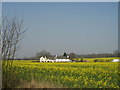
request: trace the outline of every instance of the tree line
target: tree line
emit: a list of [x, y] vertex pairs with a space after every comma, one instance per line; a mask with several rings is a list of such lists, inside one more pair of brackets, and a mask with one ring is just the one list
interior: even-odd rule
[[[117, 51], [119, 50], [116, 50], [112, 53], [108, 53], [94, 54], [77, 54], [73, 52], [69, 53], [63, 52], [63, 54], [59, 55], [57, 55], [58, 60], [59, 59], [67, 58], [71, 59], [78, 58], [98, 58], [111, 57], [119, 57], [120, 56], [120, 52]], [[55, 59], [55, 57], [56, 55], [53, 55], [49, 52], [45, 50], [43, 50], [41, 51], [36, 53], [34, 56], [30, 57], [18, 58], [21, 60], [38, 60], [41, 56], [42, 58], [42, 56], [47, 58], [50, 59]], [[70, 57], [67, 57], [68, 56]]]

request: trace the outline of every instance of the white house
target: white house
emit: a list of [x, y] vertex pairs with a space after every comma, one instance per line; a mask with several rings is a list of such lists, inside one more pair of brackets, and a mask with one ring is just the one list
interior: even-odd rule
[[39, 60], [41, 61], [39, 62], [48, 62], [46, 61], [50, 60], [45, 57], [41, 57]]
[[118, 59], [113, 59], [112, 63], [113, 62], [120, 62], [120, 60]]
[[72, 60], [68, 59], [57, 59], [57, 55], [55, 59], [56, 60], [50, 60], [45, 57], [40, 57], [39, 61], [40, 59], [40, 62], [72, 62]]

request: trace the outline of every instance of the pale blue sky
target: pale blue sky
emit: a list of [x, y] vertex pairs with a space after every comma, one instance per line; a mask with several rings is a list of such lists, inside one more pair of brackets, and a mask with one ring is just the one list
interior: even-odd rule
[[0, 18], [2, 15], [2, 2], [0, 0]]
[[89, 3], [87, 2], [83, 3], [83, 2], [64, 3], [46, 2], [48, 3], [38, 2], [34, 3], [34, 2], [28, 3], [22, 2], [24, 3], [14, 3], [10, 2], [12, 3], [3, 3], [3, 15], [6, 15], [11, 16], [15, 15], [21, 18], [22, 17], [24, 16], [24, 26], [29, 29], [28, 30], [25, 34], [25, 38], [22, 40], [21, 45], [21, 49], [19, 52], [18, 57], [33, 56], [38, 52], [42, 50], [46, 50], [47, 51], [52, 53], [50, 54], [63, 54], [63, 52], [67, 52], [68, 53], [73, 52], [79, 54], [101, 53], [112, 53], [113, 51], [118, 49], [118, 4], [117, 2], [113, 2], [109, 3], [110, 2], [97, 3], [93, 2]]

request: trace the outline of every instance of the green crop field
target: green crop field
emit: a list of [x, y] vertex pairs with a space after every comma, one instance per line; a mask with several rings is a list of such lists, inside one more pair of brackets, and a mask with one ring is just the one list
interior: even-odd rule
[[[17, 75], [17, 79], [21, 79], [19, 80], [22, 81], [30, 82], [33, 80], [37, 82], [38, 83], [44, 82], [44, 84], [46, 83], [50, 83], [45, 86], [49, 88], [49, 86], [53, 87], [76, 88], [118, 88], [120, 87], [119, 84], [120, 79], [119, 78], [120, 71], [117, 70], [120, 69], [118, 66], [118, 62], [81, 62], [75, 63], [77, 62], [63, 63], [49, 63], [31, 62], [34, 60], [14, 60], [13, 67], [13, 69], [16, 75]], [[19, 84], [17, 87], [21, 87]], [[14, 84], [16, 83], [15, 81]]]

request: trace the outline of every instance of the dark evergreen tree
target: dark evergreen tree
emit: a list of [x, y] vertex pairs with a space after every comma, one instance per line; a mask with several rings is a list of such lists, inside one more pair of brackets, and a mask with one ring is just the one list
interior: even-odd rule
[[65, 57], [67, 57], [67, 55], [65, 51], [63, 55]]

